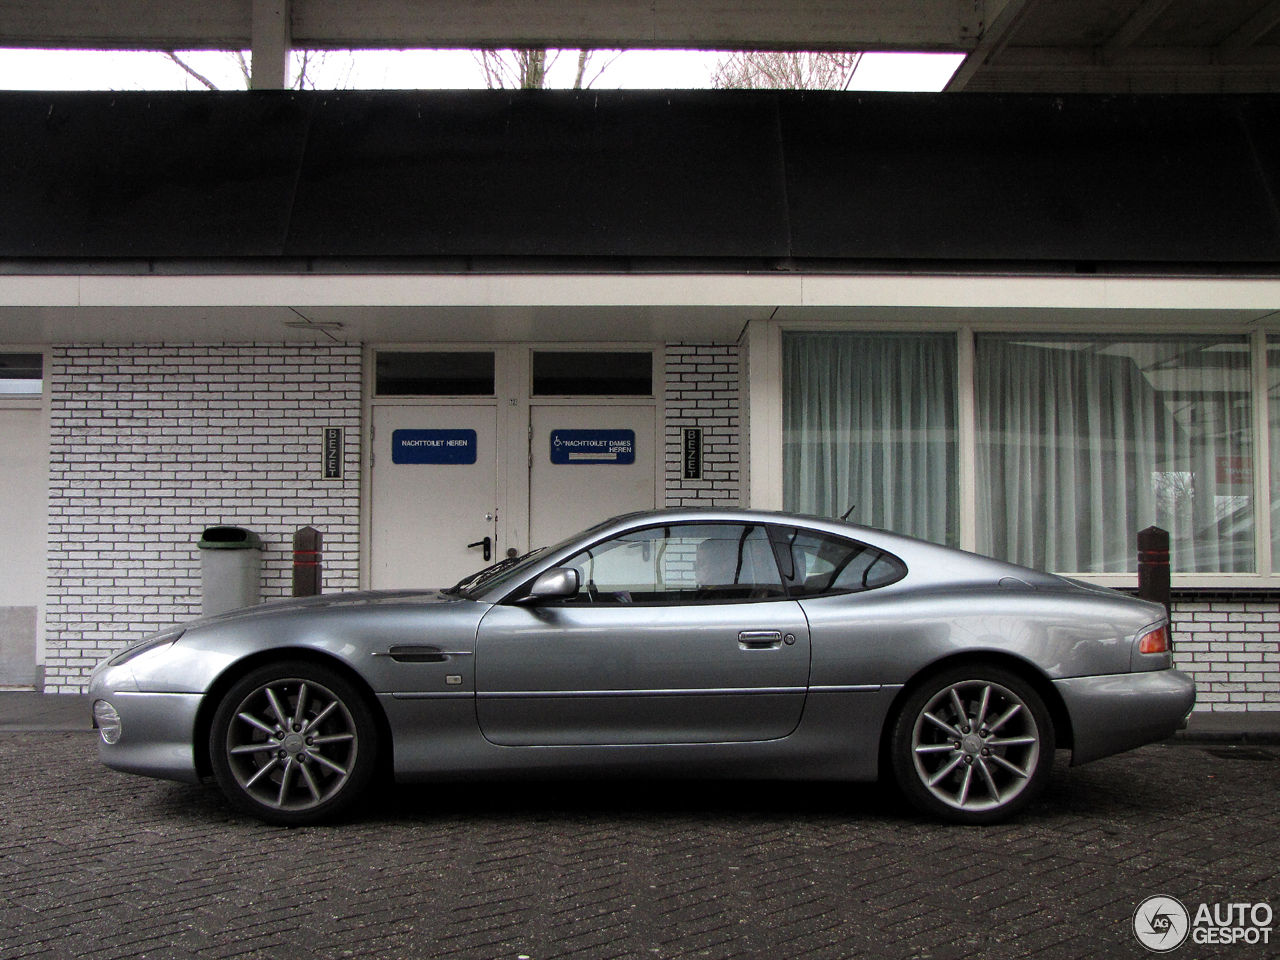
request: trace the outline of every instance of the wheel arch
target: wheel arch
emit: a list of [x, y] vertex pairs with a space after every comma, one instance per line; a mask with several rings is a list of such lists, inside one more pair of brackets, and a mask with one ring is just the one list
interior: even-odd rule
[[345, 661], [319, 650], [305, 647], [280, 647], [255, 652], [229, 665], [213, 682], [204, 693], [196, 716], [193, 740], [194, 757], [198, 775], [202, 778], [211, 777], [213, 772], [209, 748], [209, 741], [214, 716], [222, 699], [235, 683], [252, 671], [267, 664], [280, 661], [303, 661], [323, 666], [339, 673], [352, 684], [365, 700], [377, 727], [380, 743], [377, 773], [384, 773], [393, 769], [393, 743], [390, 725], [382, 705], [366, 680]]
[[889, 749], [893, 726], [904, 702], [920, 684], [935, 675], [958, 666], [976, 664], [996, 666], [1009, 670], [1031, 685], [1044, 703], [1049, 713], [1057, 748], [1074, 749], [1074, 736], [1069, 712], [1063, 699], [1051, 680], [1038, 668], [1027, 660], [1004, 651], [991, 650], [987, 651], [966, 651], [953, 654], [933, 662], [916, 672], [900, 689], [887, 710], [881, 732], [879, 748], [879, 778], [884, 779], [890, 772]]

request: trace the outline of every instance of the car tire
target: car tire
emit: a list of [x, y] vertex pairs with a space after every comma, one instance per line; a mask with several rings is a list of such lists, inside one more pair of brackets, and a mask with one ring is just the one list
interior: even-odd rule
[[912, 689], [895, 717], [889, 740], [890, 759], [895, 780], [907, 799], [922, 812], [950, 822], [965, 824], [990, 824], [1008, 819], [1026, 807], [1044, 787], [1051, 773], [1055, 744], [1054, 728], [1043, 699], [1025, 679], [1010, 670], [986, 663], [949, 668], [925, 678]]
[[363, 695], [339, 671], [307, 661], [283, 661], [259, 667], [243, 677], [223, 695], [213, 718], [210, 736], [210, 760], [219, 787], [234, 806], [268, 823], [289, 826], [312, 824], [332, 819], [348, 809], [365, 791], [377, 766], [378, 734], [372, 712]]

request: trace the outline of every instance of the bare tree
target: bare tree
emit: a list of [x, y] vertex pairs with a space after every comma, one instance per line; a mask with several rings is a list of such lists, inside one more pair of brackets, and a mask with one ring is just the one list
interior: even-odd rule
[[[543, 48], [516, 48], [512, 49], [484, 49], [474, 52], [488, 89], [541, 89], [546, 87], [549, 72], [563, 51]], [[577, 51], [577, 65], [573, 89], [589, 88], [612, 63], [621, 55], [622, 51], [601, 51], [583, 48]], [[607, 59], [593, 63], [593, 58], [603, 53]]]
[[548, 50], [544, 48], [518, 48], [514, 49], [482, 49], [474, 52], [488, 89], [539, 89], [545, 86], [547, 70], [558, 58], [558, 51], [552, 54], [548, 62]]
[[346, 89], [350, 83], [355, 64], [350, 51], [331, 51], [308, 49], [295, 52], [297, 68], [290, 87], [296, 90], [317, 89], [315, 78], [327, 67], [336, 63], [343, 68], [337, 89]]
[[243, 78], [244, 86], [246, 90], [251, 88], [252, 84], [252, 74], [251, 63], [249, 59], [243, 51], [234, 51], [231, 55], [237, 66]]
[[[295, 63], [296, 69], [289, 88], [296, 90], [316, 89], [315, 75], [329, 60], [331, 51], [303, 50], [297, 52]], [[219, 90], [218, 86], [196, 70], [173, 50], [165, 50], [163, 55], [209, 90]], [[252, 74], [251, 62], [243, 51], [229, 51], [226, 55], [232, 59], [243, 79], [243, 89], [251, 88]], [[352, 64], [348, 56], [343, 85], [350, 77]]]
[[[579, 49], [578, 54], [578, 65], [573, 89], [586, 89], [591, 87], [609, 67], [621, 57], [625, 51], [621, 50], [607, 50]], [[594, 72], [589, 71], [594, 67]], [[589, 78], [585, 80], [589, 73]]]
[[[217, 90], [218, 88], [214, 83], [194, 69], [177, 55], [176, 51], [169, 50], [163, 52], [166, 58], [175, 64], [195, 79], [209, 90]], [[244, 55], [240, 55], [242, 63]]]
[[720, 89], [784, 89], [847, 90], [862, 53], [832, 52], [743, 51], [731, 53], [719, 61], [712, 77], [713, 86]]

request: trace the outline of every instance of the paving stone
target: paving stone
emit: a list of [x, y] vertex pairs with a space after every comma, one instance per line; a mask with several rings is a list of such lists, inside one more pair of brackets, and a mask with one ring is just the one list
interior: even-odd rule
[[[1061, 754], [1047, 795], [1014, 823], [986, 828], [957, 828], [919, 818], [879, 786], [820, 783], [632, 783], [460, 784], [396, 787], [341, 824], [289, 830], [266, 826], [235, 812], [212, 786], [187, 786], [131, 777], [102, 768], [87, 733], [0, 733], [0, 954], [2, 958], [124, 960], [341, 960], [345, 958], [518, 960], [683, 958], [1000, 960], [1146, 956], [1129, 931], [1133, 910], [1144, 897], [1163, 892], [1190, 904], [1268, 900], [1280, 915], [1280, 881], [1274, 851], [1280, 848], [1280, 763], [1186, 745], [1158, 745], [1070, 770]], [[1187, 946], [1178, 951], [1189, 958], [1274, 956], [1275, 946]]]

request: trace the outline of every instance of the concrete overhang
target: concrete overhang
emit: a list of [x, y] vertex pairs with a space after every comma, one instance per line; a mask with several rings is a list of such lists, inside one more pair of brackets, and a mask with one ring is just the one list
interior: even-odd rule
[[345, 341], [354, 342], [620, 341], [736, 341], [751, 320], [779, 320], [805, 324], [851, 323], [888, 329], [953, 326], [1127, 329], [1264, 328], [1280, 323], [1280, 279], [1211, 277], [863, 276], [761, 276], [720, 274], [652, 276], [403, 276], [196, 276], [0, 275], [0, 342], [11, 344], [147, 342]]

